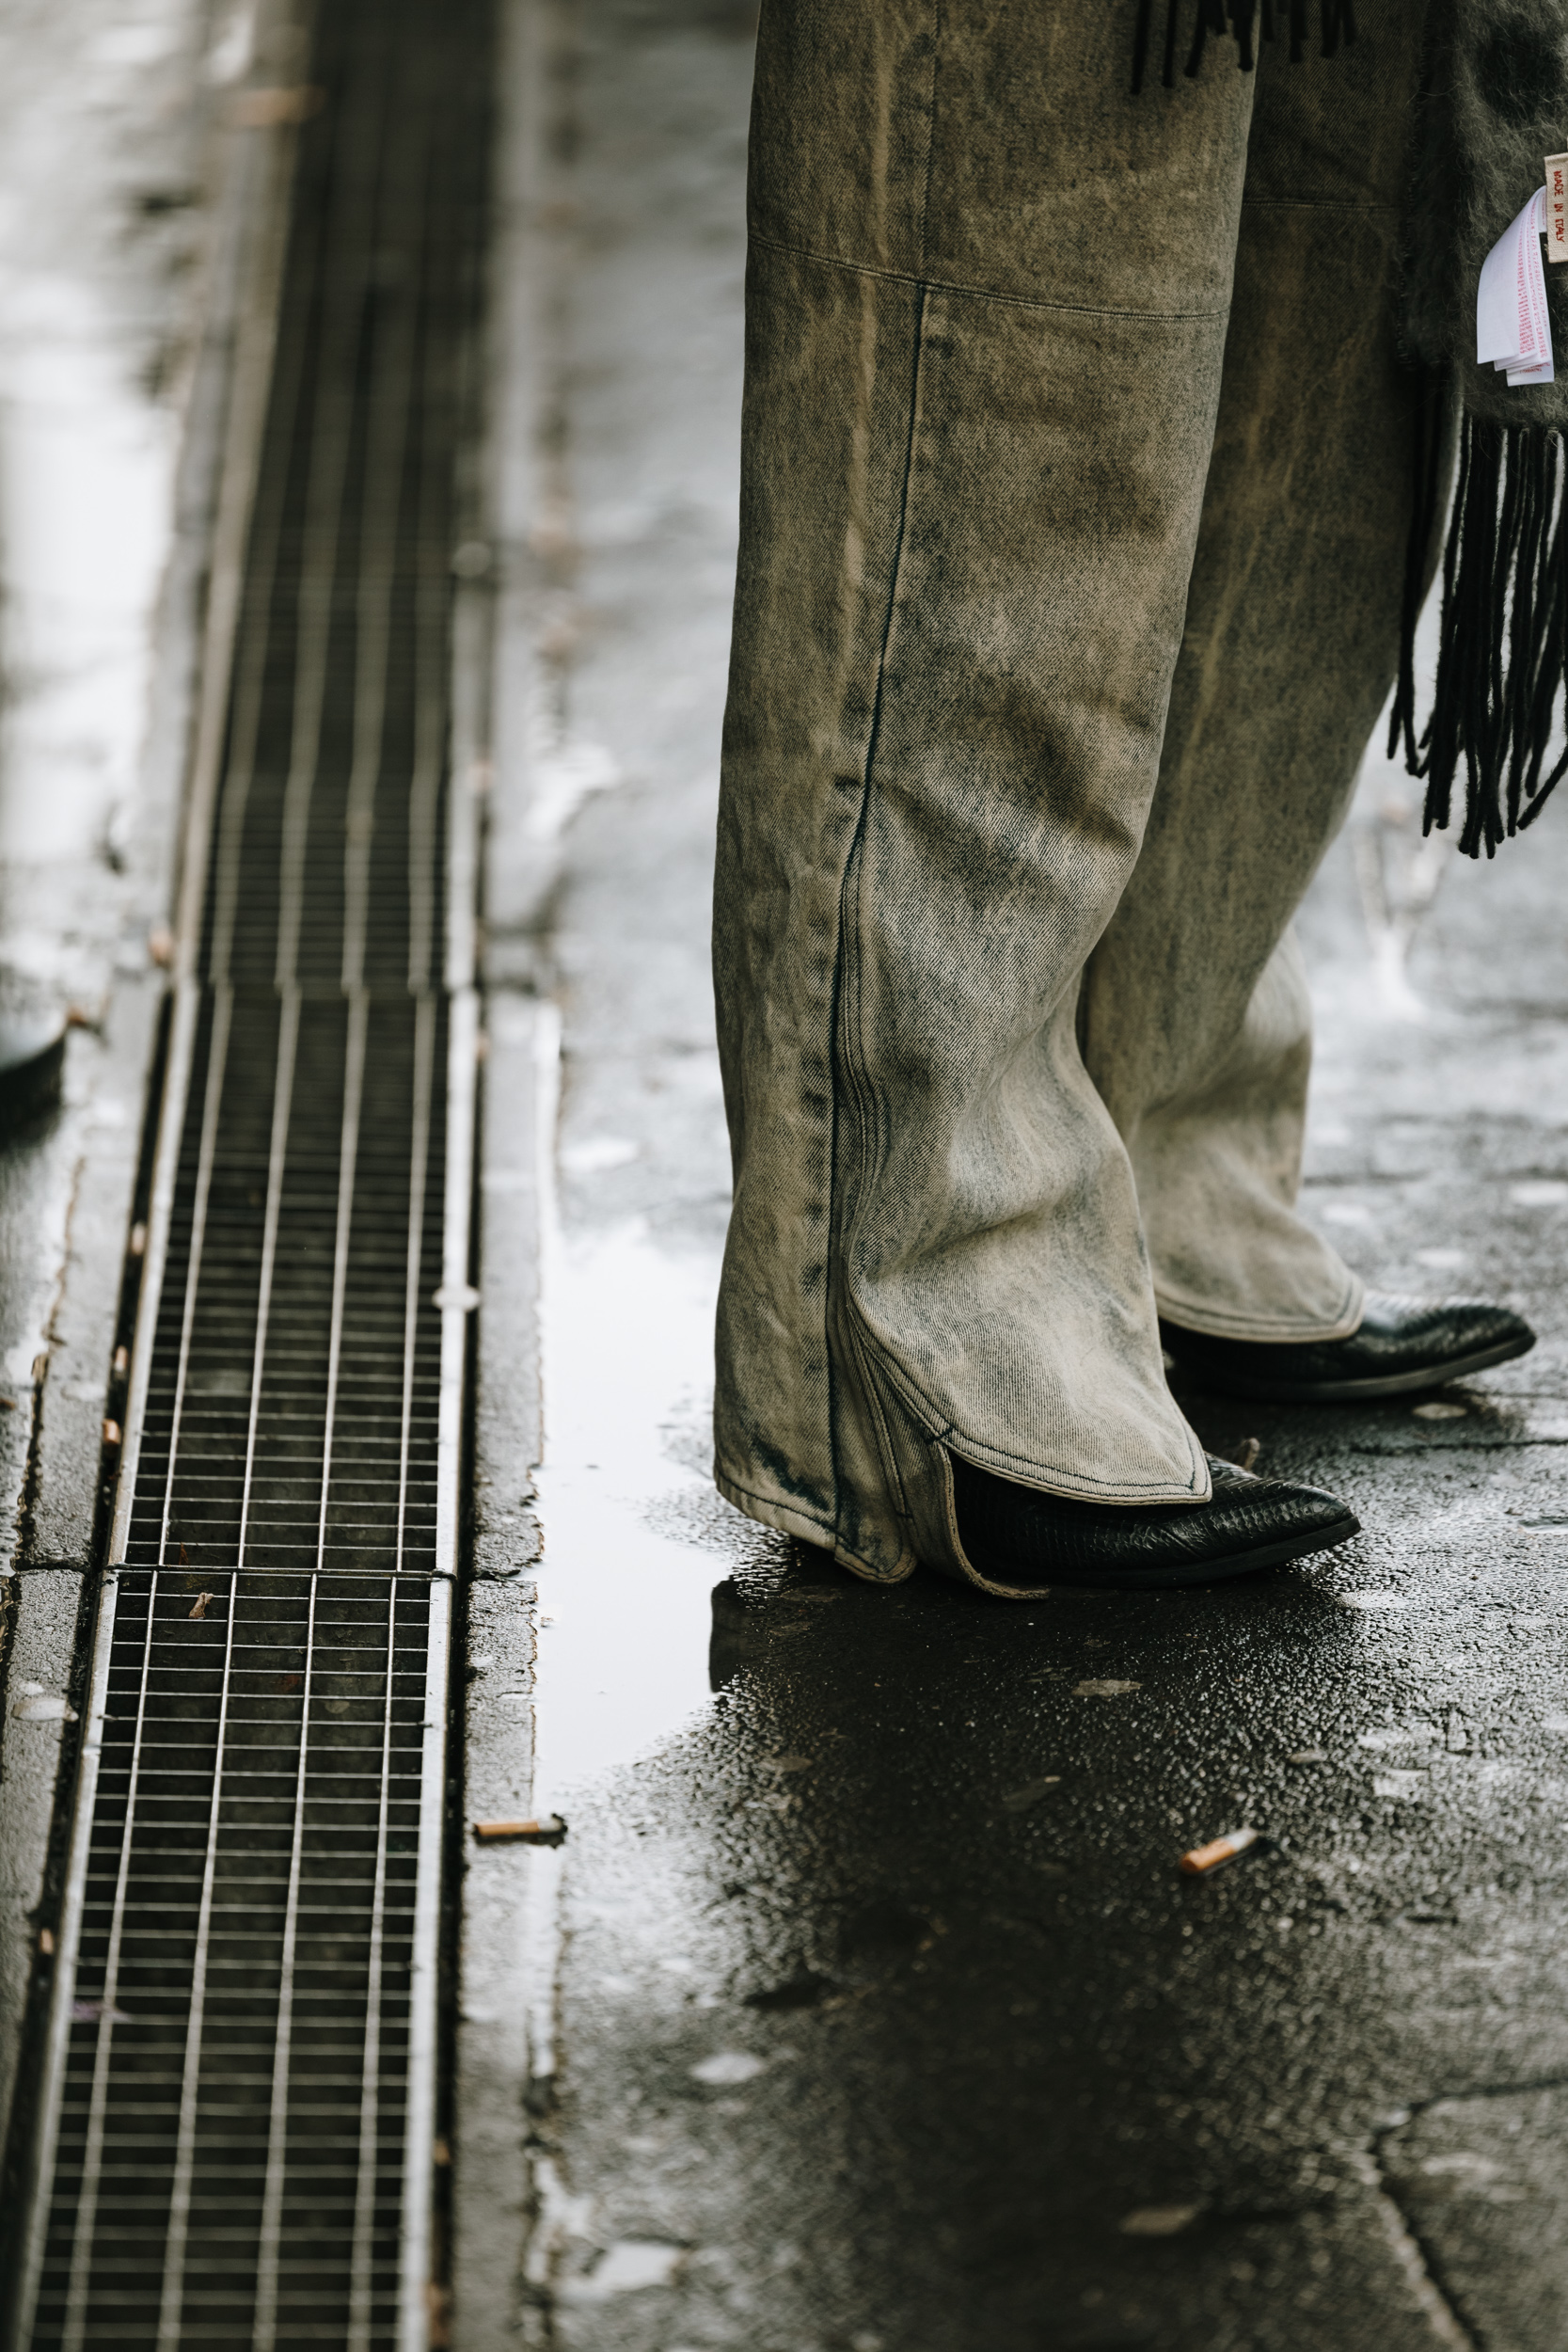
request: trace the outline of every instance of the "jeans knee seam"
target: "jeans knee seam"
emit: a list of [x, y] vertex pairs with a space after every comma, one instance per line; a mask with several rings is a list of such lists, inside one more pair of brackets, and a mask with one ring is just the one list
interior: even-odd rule
[[1225, 320], [1229, 314], [1230, 304], [1196, 309], [1164, 310], [1135, 307], [1074, 303], [1014, 294], [973, 284], [868, 263], [752, 230], [749, 241], [755, 246], [884, 281], [914, 287], [923, 298], [930, 293], [949, 294], [999, 306], [1092, 317], [1131, 319], [1151, 325]]

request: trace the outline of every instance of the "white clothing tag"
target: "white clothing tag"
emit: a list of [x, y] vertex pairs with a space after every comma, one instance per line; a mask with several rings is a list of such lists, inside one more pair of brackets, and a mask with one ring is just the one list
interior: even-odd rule
[[1477, 302], [1477, 363], [1491, 364], [1513, 386], [1556, 381], [1540, 242], [1547, 223], [1547, 193], [1544, 187], [1536, 192], [1489, 253], [1481, 274]]
[[1552, 263], [1568, 263], [1568, 153], [1545, 157], [1545, 175], [1547, 261]]

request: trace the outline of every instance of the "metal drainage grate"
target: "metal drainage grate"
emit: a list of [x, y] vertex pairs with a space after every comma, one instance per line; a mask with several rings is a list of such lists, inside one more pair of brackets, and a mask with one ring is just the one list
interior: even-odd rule
[[214, 1571], [194, 1602], [186, 1580], [151, 1572], [119, 1581], [49, 2234], [34, 2344], [395, 2343], [432, 1581], [325, 1575], [271, 1580]]
[[20, 2342], [34, 2347], [410, 2347], [426, 2342], [444, 1728], [466, 1299], [473, 1020], [462, 882], [468, 871], [467, 799], [448, 780], [450, 585], [464, 389], [483, 224], [487, 0], [326, 0], [309, 77], [325, 101], [303, 132], [212, 819], [194, 818], [193, 954], [180, 984], [109, 1575], [102, 1602], [44, 2095]]

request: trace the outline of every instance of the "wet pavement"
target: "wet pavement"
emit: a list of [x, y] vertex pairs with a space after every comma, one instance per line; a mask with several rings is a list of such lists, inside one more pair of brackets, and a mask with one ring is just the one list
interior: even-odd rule
[[[1078, 2345], [1323, 2352], [1452, 2344], [1551, 2352], [1568, 2337], [1564, 1802], [1568, 1795], [1568, 1292], [1566, 808], [1485, 869], [1420, 848], [1406, 784], [1376, 759], [1302, 917], [1322, 1023], [1307, 1206], [1354, 1263], [1382, 1285], [1507, 1297], [1538, 1322], [1537, 1352], [1469, 1388], [1360, 1411], [1249, 1407], [1183, 1392], [1205, 1441], [1346, 1494], [1366, 1533], [1337, 1554], [1219, 1592], [996, 1605], [931, 1576], [877, 1591], [730, 1512], [705, 1481], [710, 1327], [726, 1178], [705, 940], [735, 485], [748, 23], [739, 10], [590, 0], [561, 68], [552, 167], [535, 193], [557, 242], [550, 509], [514, 560], [535, 585], [528, 658], [546, 665], [579, 790], [556, 800], [549, 890], [495, 904], [487, 1154], [484, 1297], [468, 1746], [470, 1820], [524, 1802], [524, 1739], [538, 1738], [530, 1810], [567, 1820], [562, 1848], [469, 1849], [454, 2341], [601, 2352], [1022, 2352]], [[544, 1444], [536, 1474], [517, 1235], [541, 1218]], [[1184, 1849], [1246, 1825], [1258, 1843], [1210, 1879], [1180, 1872]], [[528, 779], [498, 760], [498, 838], [520, 837]]]
[[[0, 2119], [8, 2118], [24, 2019], [39, 2027], [47, 1983], [38, 1969], [57, 1785], [85, 1662], [80, 1612], [103, 1468], [103, 1431], [144, 1104], [163, 984], [154, 952], [166, 919], [208, 541], [214, 385], [196, 358], [203, 320], [220, 324], [224, 294], [212, 270], [218, 126], [231, 83], [248, 62], [250, 11], [212, 12], [187, 0], [54, 0], [0, 12], [0, 1007], [14, 976], [71, 1014], [57, 1104], [0, 1103], [0, 1659], [6, 1695], [0, 1736]], [[1, 2201], [14, 2198], [20, 2138], [11, 2137]]]
[[[1301, 921], [1321, 1013], [1307, 1205], [1360, 1270], [1386, 1286], [1502, 1296], [1537, 1322], [1538, 1350], [1469, 1387], [1360, 1411], [1248, 1407], [1182, 1391], [1207, 1443], [1344, 1493], [1366, 1531], [1339, 1553], [1217, 1592], [996, 1604], [930, 1575], [875, 1590], [732, 1512], [706, 1475], [711, 1318], [729, 1182], [706, 968], [711, 846], [734, 548], [750, 11], [720, 0], [519, 0], [505, 12], [510, 148], [499, 257], [493, 577], [503, 630], [493, 718], [479, 1327], [456, 1985], [452, 2343], [467, 2352], [1028, 2352], [1139, 2345], [1164, 2352], [1556, 2352], [1568, 2338], [1568, 803], [1486, 868], [1421, 847], [1408, 785], [1375, 757]], [[167, 881], [156, 814], [125, 832], [108, 784], [82, 791], [95, 914], [59, 951], [100, 1025], [73, 1032], [65, 1113], [14, 1143], [0, 1168], [8, 1391], [0, 1430], [17, 1529], [0, 1785], [9, 1870], [0, 1892], [0, 2060], [25, 1994], [99, 1469], [97, 1446], [155, 987], [143, 945]], [[177, 347], [182, 310], [155, 270], [130, 284], [124, 350]], [[160, 52], [154, 18], [125, 72], [193, 75], [194, 20]], [[556, 1813], [563, 1843], [478, 1845], [467, 1824]], [[1178, 1868], [1186, 1848], [1246, 1826], [1257, 1842], [1209, 1879]], [[171, 113], [159, 167], [149, 187], [188, 184], [191, 150]], [[155, 421], [132, 452], [145, 489], [171, 437]], [[132, 583], [142, 619], [159, 542]]]
[[203, 559], [197, 351], [214, 307], [213, 216], [230, 87], [251, 60], [254, 8], [214, 8], [179, 0], [60, 0], [59, 6], [15, 6], [0, 14], [0, 514], [3, 517], [5, 696], [0, 714], [0, 959], [99, 1019], [134, 929], [143, 948], [148, 929], [165, 915], [182, 763], [189, 565]]

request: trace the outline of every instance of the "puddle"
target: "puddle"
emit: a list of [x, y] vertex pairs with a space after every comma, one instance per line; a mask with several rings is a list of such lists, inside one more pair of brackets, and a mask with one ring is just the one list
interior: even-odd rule
[[[542, 1175], [546, 1241], [541, 1270], [546, 1453], [537, 1482], [546, 1545], [540, 1570], [534, 1809], [570, 1815], [573, 1791], [645, 1756], [707, 1706], [712, 1589], [725, 1572], [711, 1549], [664, 1531], [670, 1519], [712, 1494], [708, 1478], [670, 1454], [670, 1422], [706, 1419], [719, 1252], [662, 1250], [640, 1220], [576, 1235], [562, 1229], [550, 1168]], [[542, 1134], [554, 1137], [556, 1030], [541, 1038]]]

